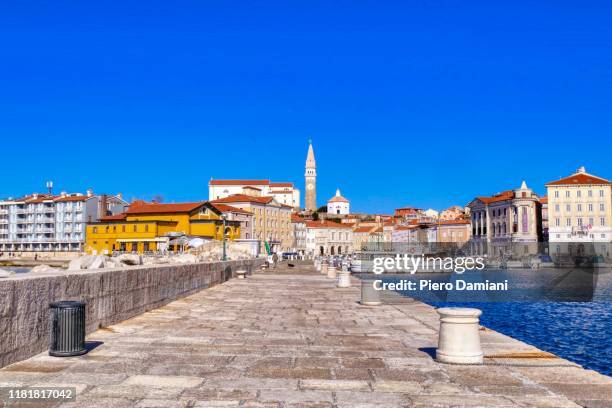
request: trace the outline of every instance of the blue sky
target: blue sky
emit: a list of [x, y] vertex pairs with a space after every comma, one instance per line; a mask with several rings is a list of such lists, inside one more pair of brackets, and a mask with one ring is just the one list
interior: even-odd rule
[[214, 2], [196, 1], [46, 2], [27, 1], [6, 3], [0, 15], [0, 167], [7, 176], [0, 179], [0, 198], [44, 189], [44, 181], [53, 180], [58, 188], [71, 191], [122, 192], [128, 197], [148, 198], [162, 194], [167, 202], [206, 199], [209, 178], [264, 178], [294, 182], [302, 189], [307, 140], [313, 138], [318, 166], [318, 199], [320, 206], [340, 187], [356, 211], [387, 213], [402, 205], [442, 208], [519, 185], [522, 179], [542, 194], [545, 182], [568, 174], [583, 164], [594, 174], [612, 179], [612, 5], [608, 2], [472, 2], [450, 1], [378, 2]]

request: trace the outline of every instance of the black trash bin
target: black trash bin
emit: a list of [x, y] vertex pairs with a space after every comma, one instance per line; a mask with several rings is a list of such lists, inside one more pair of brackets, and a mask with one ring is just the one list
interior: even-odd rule
[[85, 309], [86, 303], [81, 301], [58, 301], [49, 304], [50, 310], [50, 340], [49, 355], [60, 357], [78, 356], [86, 353], [85, 342]]

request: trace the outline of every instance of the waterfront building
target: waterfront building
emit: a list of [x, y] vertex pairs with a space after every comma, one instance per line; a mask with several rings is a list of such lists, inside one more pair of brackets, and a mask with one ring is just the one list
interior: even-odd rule
[[364, 247], [367, 242], [369, 242], [369, 235], [373, 230], [377, 228], [376, 226], [372, 225], [364, 225], [360, 224], [353, 228], [353, 245], [354, 251], [361, 251]]
[[300, 190], [295, 187], [292, 182], [272, 182], [268, 179], [254, 180], [217, 180], [211, 179], [209, 182], [209, 201], [218, 200], [232, 195], [241, 194], [258, 197], [267, 196], [273, 197], [278, 203], [290, 206], [297, 210], [300, 208]]
[[541, 237], [541, 206], [539, 198], [523, 181], [518, 189], [504, 191], [492, 196], [480, 196], [471, 201], [468, 206], [471, 214], [471, 227], [472, 231], [471, 240], [475, 245], [474, 250], [482, 251], [491, 244], [495, 246], [505, 246], [512, 243], [537, 243]]
[[445, 220], [440, 220], [435, 226], [437, 229], [437, 242], [442, 243], [452, 243], [463, 244], [469, 242], [471, 235], [471, 222], [467, 219], [449, 219]]
[[291, 222], [293, 237], [293, 241], [291, 250], [301, 255], [306, 255], [306, 243], [307, 237], [306, 220], [296, 214], [291, 214]]
[[250, 211], [253, 215], [253, 234], [252, 239], [256, 239], [260, 241], [260, 251], [264, 253], [265, 247], [264, 242], [267, 242], [273, 252], [281, 252], [288, 251], [292, 248], [293, 242], [293, 231], [291, 223], [292, 206], [279, 203], [273, 196], [254, 196], [243, 194], [234, 194], [211, 202], [214, 204], [227, 204], [240, 209]]
[[220, 211], [227, 221], [238, 221], [240, 224], [240, 235], [239, 239], [244, 240], [249, 240], [253, 239], [254, 233], [253, 213], [249, 211], [245, 210], [225, 204], [219, 203], [210, 203]]
[[350, 204], [349, 200], [342, 196], [339, 189], [337, 189], [335, 196], [328, 200], [327, 205], [327, 215], [346, 215], [350, 214]]
[[93, 190], [88, 190], [86, 194], [61, 192], [59, 195], [34, 193], [25, 197], [0, 201], [0, 252], [82, 252], [84, 247], [86, 234], [86, 226], [88, 222], [96, 221], [102, 217], [122, 212], [127, 204], [120, 196], [100, 195], [94, 195]]
[[548, 211], [549, 224], [548, 233], [550, 242], [597, 242], [608, 243], [612, 242], [612, 181], [587, 173], [583, 166], [574, 173], [567, 177], [547, 183]]
[[307, 235], [307, 239], [306, 246], [308, 255], [324, 255], [349, 254], [353, 252], [353, 229], [351, 225], [324, 220], [310, 221], [306, 223]]
[[305, 186], [306, 190], [305, 209], [308, 211], [313, 212], [317, 210], [316, 197], [316, 163], [313, 149], [312, 145], [312, 141], [309, 141], [309, 145], [307, 155], [305, 167]]
[[206, 240], [221, 240], [225, 239], [232, 240], [240, 238], [240, 222], [236, 220], [223, 220], [223, 212], [208, 202], [177, 203], [173, 204], [149, 203], [142, 201], [136, 201], [129, 205], [126, 211], [120, 214], [104, 217], [96, 222], [88, 223], [85, 249], [87, 253], [96, 254], [111, 254], [115, 252], [133, 252], [137, 253], [175, 251], [179, 250], [185, 247], [191, 239], [198, 238]]
[[540, 197], [542, 220], [542, 242], [549, 242], [549, 229], [548, 206], [548, 198], [549, 197], [545, 196]]

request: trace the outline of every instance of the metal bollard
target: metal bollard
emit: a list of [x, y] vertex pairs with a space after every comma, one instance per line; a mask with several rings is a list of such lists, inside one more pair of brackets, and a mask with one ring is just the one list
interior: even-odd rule
[[347, 288], [351, 287], [350, 272], [345, 270], [343, 270], [338, 273], [338, 280], [337, 287], [340, 288]]
[[437, 311], [440, 316], [440, 325], [438, 347], [436, 353], [436, 360], [443, 363], [462, 364], [483, 364], [483, 352], [481, 348], [479, 330], [479, 317], [482, 313], [480, 309], [454, 307], [438, 308]]
[[374, 289], [374, 284], [375, 280], [371, 279], [365, 279], [365, 278], [361, 280], [361, 304], [365, 306], [377, 306], [382, 304], [380, 299], [380, 295], [378, 290]]
[[49, 304], [50, 312], [50, 338], [49, 355], [59, 357], [67, 357], [85, 354], [87, 351], [85, 347], [85, 309], [86, 303], [79, 301], [58, 301]]

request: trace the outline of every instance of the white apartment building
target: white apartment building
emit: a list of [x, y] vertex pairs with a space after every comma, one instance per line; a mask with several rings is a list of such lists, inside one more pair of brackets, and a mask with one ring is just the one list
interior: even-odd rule
[[253, 196], [272, 196], [279, 204], [287, 205], [296, 209], [300, 209], [300, 190], [296, 188], [291, 182], [270, 182], [270, 180], [217, 180], [211, 179], [209, 182], [209, 200], [215, 200], [222, 199], [231, 195], [242, 194]]
[[94, 195], [90, 189], [85, 196], [79, 193], [69, 194], [63, 192], [59, 195], [43, 194], [36, 193], [17, 199], [8, 199], [0, 202], [0, 252], [79, 252], [83, 250], [85, 239], [86, 223], [94, 222], [103, 216], [116, 214], [122, 212], [127, 204], [120, 196]]
[[348, 254], [353, 253], [353, 230], [350, 225], [324, 220], [310, 221], [306, 223], [307, 236], [306, 243], [307, 254], [311, 256], [316, 255], [325, 255]]
[[583, 166], [572, 175], [546, 184], [548, 203], [548, 230], [550, 242], [597, 242], [608, 243], [612, 242], [612, 182], [603, 178], [587, 173]]

